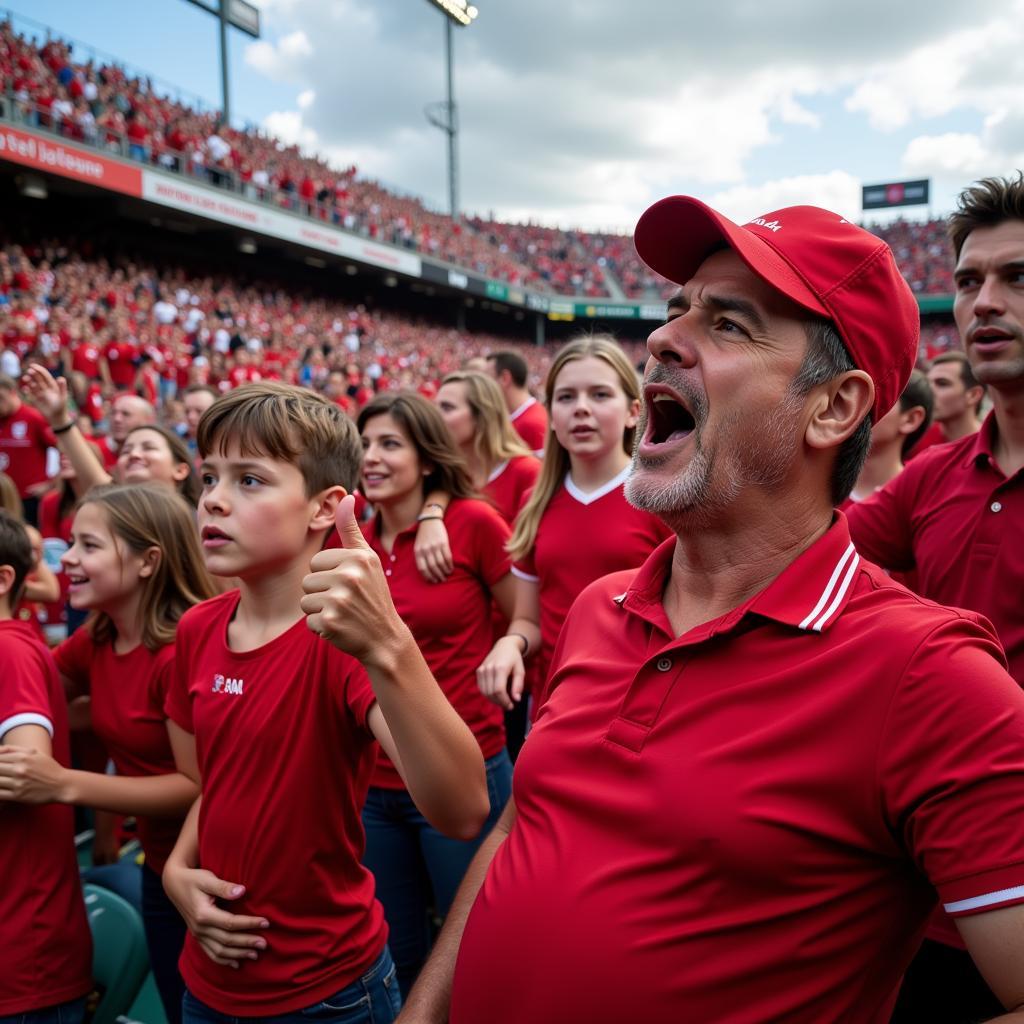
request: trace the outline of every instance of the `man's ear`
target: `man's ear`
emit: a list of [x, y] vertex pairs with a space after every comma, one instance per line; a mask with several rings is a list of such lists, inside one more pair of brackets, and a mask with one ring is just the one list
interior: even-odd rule
[[913, 433], [920, 427], [924, 420], [926, 415], [926, 411], [923, 406], [914, 406], [909, 409], [902, 412], [900, 417], [898, 430], [901, 435], [907, 436]]
[[0, 567], [0, 598], [11, 599], [15, 576], [15, 570], [11, 565], [3, 564]]
[[342, 486], [338, 485], [326, 489], [312, 499], [314, 510], [308, 528], [314, 531], [325, 531], [334, 527], [337, 508], [341, 501], [348, 493]]
[[855, 369], [839, 375], [815, 389], [815, 398], [810, 407], [810, 415], [805, 432], [806, 443], [812, 448], [825, 449], [838, 447], [854, 433], [862, 421], [870, 414], [874, 401], [874, 384], [866, 372]]
[[965, 398], [968, 405], [973, 407], [977, 412], [984, 397], [984, 389], [981, 385], [977, 385], [968, 389], [965, 394]]

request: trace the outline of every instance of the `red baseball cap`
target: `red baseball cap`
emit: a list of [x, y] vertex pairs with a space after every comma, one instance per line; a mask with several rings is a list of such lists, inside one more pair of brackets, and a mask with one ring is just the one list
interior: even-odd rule
[[872, 421], [876, 423], [896, 403], [908, 381], [919, 351], [920, 315], [914, 295], [898, 269], [889, 246], [878, 237], [830, 211], [808, 205], [785, 208], [757, 217], [741, 227], [692, 197], [673, 196], [658, 201], [643, 213], [635, 229], [634, 242], [641, 259], [656, 272], [679, 285], [690, 280], [707, 257], [727, 244], [765, 282], [811, 312], [834, 323], [856, 367], [868, 373], [876, 386]]

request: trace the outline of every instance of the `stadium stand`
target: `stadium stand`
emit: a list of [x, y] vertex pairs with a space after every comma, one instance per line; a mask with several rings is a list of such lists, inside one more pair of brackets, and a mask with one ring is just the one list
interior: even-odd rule
[[[25, 124], [50, 131], [77, 142], [105, 149], [363, 234], [369, 238], [427, 254], [506, 283], [555, 294], [597, 298], [654, 300], [665, 298], [672, 286], [640, 263], [629, 236], [506, 223], [476, 218], [460, 222], [428, 209], [420, 199], [399, 195], [374, 181], [361, 178], [356, 167], [335, 168], [254, 128], [242, 130], [223, 123], [215, 112], [200, 111], [180, 99], [159, 95], [146, 76], [130, 75], [114, 63], [76, 62], [71, 46], [55, 36], [38, 45], [8, 21], [0, 22], [0, 78], [3, 106]], [[903, 221], [872, 229], [892, 245], [903, 274], [920, 295], [949, 294], [952, 290], [944, 222], [937, 220], [922, 223]]]

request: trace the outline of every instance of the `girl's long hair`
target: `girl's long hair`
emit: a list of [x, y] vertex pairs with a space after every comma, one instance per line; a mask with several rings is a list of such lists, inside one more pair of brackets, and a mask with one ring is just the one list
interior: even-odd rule
[[484, 373], [473, 371], [460, 371], [449, 374], [442, 380], [441, 385], [459, 383], [464, 385], [466, 400], [473, 416], [475, 427], [473, 450], [488, 474], [499, 464], [513, 458], [533, 454], [519, 437], [511, 423], [502, 394], [495, 380]]
[[[550, 417], [555, 386], [559, 373], [570, 362], [589, 357], [601, 359], [615, 371], [627, 400], [631, 403], [640, 398], [640, 387], [637, 373], [615, 338], [611, 335], [595, 334], [580, 337], [563, 346], [555, 356], [545, 382], [545, 402], [549, 415], [549, 425], [541, 471], [531, 495], [517, 516], [507, 548], [513, 559], [522, 559], [533, 549], [542, 517], [550, 501], [561, 485], [570, 467], [569, 453], [559, 442], [551, 426]], [[626, 427], [623, 436], [623, 451], [632, 455], [636, 427]]]
[[[215, 595], [216, 591], [202, 559], [193, 511], [181, 496], [156, 483], [110, 484], [92, 488], [78, 503], [79, 508], [93, 503], [105, 511], [110, 532], [133, 553], [140, 555], [152, 547], [159, 548], [160, 556], [152, 574], [139, 582], [142, 592], [139, 608], [142, 625], [142, 643], [152, 652], [174, 641], [178, 621], [191, 606]], [[117, 637], [114, 624], [106, 613], [97, 610], [89, 620], [88, 627], [96, 645], [111, 642]]]

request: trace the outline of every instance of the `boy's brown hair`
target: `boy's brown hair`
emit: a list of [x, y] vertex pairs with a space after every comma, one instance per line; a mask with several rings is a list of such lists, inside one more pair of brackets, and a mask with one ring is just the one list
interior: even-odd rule
[[219, 397], [204, 413], [198, 424], [196, 440], [200, 455], [205, 458], [214, 448], [223, 455], [230, 440], [236, 441], [243, 456], [273, 458], [296, 465], [304, 477], [307, 497], [311, 497], [332, 486], [340, 485], [351, 493], [357, 484], [362, 458], [361, 442], [354, 424], [336, 404], [305, 388], [273, 382], [258, 382], [241, 386]]
[[35, 565], [30, 539], [23, 523], [13, 515], [0, 508], [0, 565], [10, 565], [14, 572], [13, 586], [6, 596], [10, 613], [17, 604], [26, 577]]

